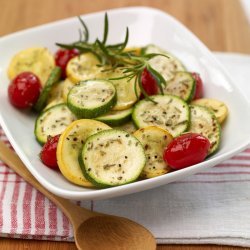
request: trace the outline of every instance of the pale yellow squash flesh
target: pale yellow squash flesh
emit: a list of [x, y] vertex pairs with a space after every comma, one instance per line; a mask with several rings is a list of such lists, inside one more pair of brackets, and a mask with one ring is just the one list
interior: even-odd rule
[[70, 80], [67, 78], [63, 81], [63, 85], [62, 96], [65, 102], [67, 102], [67, 98], [68, 94], [71, 89], [71, 88], [75, 86], [75, 83], [74, 83]]
[[96, 66], [101, 63], [99, 61], [95, 55], [91, 53], [85, 53], [71, 59], [68, 63], [66, 68], [66, 72], [67, 78], [74, 83], [79, 83], [77, 82], [93, 79], [106, 79], [108, 75], [104, 72], [102, 72], [103, 68]]
[[37, 48], [29, 48], [21, 51], [16, 54], [12, 59], [9, 65], [8, 70], [8, 76], [11, 80], [15, 77], [20, 73], [27, 71], [34, 73], [40, 80], [42, 85], [44, 86], [51, 72], [51, 71], [55, 66], [55, 62], [54, 57], [51, 53], [47, 48], [39, 47], [35, 47]]
[[63, 98], [63, 93], [64, 81], [61, 81], [52, 86], [51, 90], [50, 91], [48, 96], [47, 103], [48, 104], [57, 100], [62, 100]]
[[146, 178], [151, 178], [159, 176], [167, 173], [171, 171], [171, 169], [163, 159], [163, 156], [164, 150], [167, 146], [173, 139], [172, 135], [166, 130], [163, 129], [155, 126], [147, 126], [149, 127], [142, 128], [136, 131], [133, 135], [140, 141], [144, 148], [144, 151], [146, 155], [146, 164], [140, 176], [145, 179]]
[[215, 99], [207, 98], [200, 98], [202, 99], [197, 99], [191, 102], [191, 104], [196, 105], [203, 106], [212, 110], [219, 123], [221, 124], [224, 122], [228, 115], [228, 109], [226, 105], [226, 104], [221, 101]]
[[88, 137], [94, 134], [103, 130], [112, 129], [107, 125], [98, 121], [87, 119], [82, 119], [76, 121], [69, 125], [61, 135], [58, 143], [57, 150], [57, 159], [59, 168], [64, 177], [71, 182], [78, 185], [86, 187], [93, 187], [93, 184], [88, 181], [84, 176], [80, 167], [78, 160], [79, 153], [84, 143]]
[[[133, 104], [137, 102], [138, 99], [135, 92], [135, 78], [131, 79], [129, 82], [127, 78], [116, 80], [111, 80], [116, 89], [117, 93], [117, 101], [116, 105], [111, 109], [113, 110], [118, 110], [116, 111], [128, 109], [133, 106]], [[117, 69], [111, 73], [110, 74], [110, 78], [118, 78], [124, 76], [122, 69]], [[136, 90], [139, 98], [140, 94], [140, 89], [137, 83]]]

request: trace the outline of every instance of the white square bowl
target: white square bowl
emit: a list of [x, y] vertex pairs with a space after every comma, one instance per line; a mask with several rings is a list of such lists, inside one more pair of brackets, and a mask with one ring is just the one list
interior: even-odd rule
[[[78, 39], [78, 29], [80, 25], [77, 18], [72, 18], [26, 30], [1, 38], [0, 43], [1, 58], [0, 63], [0, 122], [10, 141], [17, 153], [29, 170], [41, 184], [53, 193], [66, 198], [78, 200], [95, 199], [103, 199], [137, 192], [149, 189], [175, 181], [192, 174], [203, 171], [206, 167], [211, 167], [232, 156], [246, 147], [250, 141], [250, 104], [244, 95], [231, 80], [223, 66], [219, 63], [209, 50], [189, 31], [185, 27], [172, 17], [161, 11], [155, 9], [143, 7], [135, 7], [109, 10], [110, 32], [108, 42], [113, 43], [123, 41], [125, 34], [125, 28], [129, 26], [130, 34], [129, 46], [141, 46], [153, 43], [171, 52], [182, 60], [189, 71], [199, 72], [205, 83], [205, 96], [221, 100], [228, 105], [230, 114], [223, 128], [222, 141], [219, 151], [214, 155], [202, 163], [158, 177], [108, 189], [87, 189], [70, 183], [58, 172], [51, 170], [43, 165], [39, 158], [40, 146], [36, 141], [33, 133], [35, 116], [27, 112], [22, 112], [12, 107], [8, 101], [7, 90], [9, 82], [6, 72], [10, 60], [15, 53], [25, 48], [37, 46], [45, 46], [53, 52], [57, 49], [54, 42], [61, 42], [65, 43], [74, 41]], [[94, 40], [98, 36], [102, 38], [104, 11], [83, 16], [82, 17], [90, 29], [90, 39]]]

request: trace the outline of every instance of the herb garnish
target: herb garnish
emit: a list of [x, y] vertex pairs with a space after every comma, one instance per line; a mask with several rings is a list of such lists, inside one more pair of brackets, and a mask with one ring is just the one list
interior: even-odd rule
[[165, 54], [153, 53], [141, 55], [137, 55], [132, 51], [125, 51], [129, 38], [129, 30], [127, 26], [126, 31], [125, 40], [121, 43], [108, 45], [106, 44], [108, 36], [109, 26], [108, 16], [106, 12], [104, 19], [104, 29], [102, 42], [98, 37], [94, 42], [89, 42], [89, 31], [87, 26], [83, 20], [78, 16], [80, 22], [82, 26], [82, 30], [79, 30], [80, 37], [78, 41], [68, 44], [56, 43], [56, 45], [62, 48], [69, 49], [78, 49], [80, 53], [84, 53], [91, 52], [97, 57], [100, 62], [101, 63], [96, 66], [103, 67], [103, 71], [113, 71], [119, 68], [123, 74], [123, 76], [115, 78], [110, 78], [110, 80], [114, 80], [127, 79], [127, 81], [135, 80], [135, 93], [138, 99], [139, 97], [136, 88], [137, 84], [138, 84], [144, 97], [156, 103], [153, 99], [148, 96], [142, 85], [141, 78], [143, 71], [146, 68], [155, 78], [161, 94], [163, 94], [163, 88], [166, 84], [164, 77], [157, 71], [150, 66], [149, 60], [157, 56], [163, 56], [169, 58]]

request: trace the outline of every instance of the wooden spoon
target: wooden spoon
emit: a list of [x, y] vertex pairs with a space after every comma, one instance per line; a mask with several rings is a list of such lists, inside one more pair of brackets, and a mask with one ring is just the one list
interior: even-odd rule
[[51, 193], [46, 189], [34, 178], [21, 161], [19, 157], [2, 142], [0, 140], [0, 159], [8, 165], [12, 169], [52, 201], [61, 209], [71, 222], [74, 229], [74, 237], [77, 248], [82, 250], [89, 249], [107, 250], [116, 249], [141, 250], [149, 250], [156, 249], [156, 243], [152, 234], [144, 227], [126, 218], [108, 215], [90, 211], [86, 209], [73, 204], [68, 200], [57, 196]]

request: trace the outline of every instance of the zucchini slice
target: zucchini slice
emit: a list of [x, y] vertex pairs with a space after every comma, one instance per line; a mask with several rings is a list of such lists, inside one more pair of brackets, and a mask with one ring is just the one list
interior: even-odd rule
[[194, 95], [195, 91], [195, 81], [190, 73], [181, 71], [183, 72], [176, 72], [174, 75], [173, 79], [169, 80], [166, 85], [163, 89], [164, 94], [169, 94], [177, 96], [184, 100], [184, 101], [189, 102], [191, 101]]
[[46, 48], [41, 47], [37, 47], [35, 48], [29, 48], [21, 51], [16, 54], [12, 59], [9, 65], [8, 70], [8, 75], [10, 79], [12, 79], [17, 75], [22, 72], [27, 71], [31, 72], [38, 76], [40, 80], [42, 85], [44, 86], [51, 72], [51, 71], [55, 66], [55, 62], [53, 54]]
[[209, 155], [213, 154], [219, 147], [221, 139], [221, 129], [220, 125], [212, 111], [204, 107], [196, 105], [190, 105], [191, 118], [191, 122], [189, 131], [192, 132], [198, 133], [206, 137], [207, 137], [210, 142], [210, 144]]
[[77, 117], [82, 118], [94, 118], [106, 113], [115, 105], [116, 101], [116, 90], [114, 86], [110, 81], [104, 80], [89, 80], [78, 83], [74, 86], [70, 91], [68, 95], [67, 102], [68, 106], [72, 112], [76, 114]]
[[34, 131], [37, 141], [41, 144], [47, 143], [46, 142], [48, 137], [50, 136], [54, 136], [62, 133], [69, 124], [73, 122], [76, 118], [74, 114], [69, 110], [66, 104], [58, 104], [46, 110], [40, 114], [36, 120], [35, 125], [35, 131]]
[[[140, 96], [140, 90], [139, 86], [135, 82], [135, 78], [134, 78], [129, 81], [127, 81], [129, 80], [125, 78], [123, 79], [115, 80], [111, 80], [116, 89], [117, 95], [117, 101], [114, 107], [113, 106], [113, 110], [122, 110], [127, 109], [133, 106], [134, 103], [137, 102], [137, 95]], [[116, 69], [116, 70], [110, 73], [109, 78], [118, 78], [124, 76], [122, 69]], [[135, 88], [136, 87], [137, 94], [136, 96]]]
[[156, 95], [151, 97], [154, 101], [154, 102], [145, 99], [140, 101], [136, 104], [132, 114], [132, 118], [135, 124], [139, 128], [143, 128], [149, 126], [157, 126], [168, 131], [175, 137], [186, 131], [188, 129], [190, 120], [190, 114], [188, 104], [178, 97], [170, 95]]
[[84, 145], [82, 150], [79, 155], [79, 162], [84, 174], [86, 178], [95, 185], [102, 188], [123, 185], [135, 181], [139, 176], [145, 164], [146, 160], [143, 148], [140, 142], [133, 136], [123, 131], [111, 129], [111, 130], [102, 131], [88, 138]]
[[96, 65], [100, 64], [100, 63], [98, 59], [94, 54], [89, 52], [90, 53], [85, 53], [78, 56], [72, 58], [68, 63], [66, 68], [66, 72], [67, 78], [68, 78], [74, 83], [78, 83], [79, 81], [83, 81], [93, 79], [104, 79], [108, 78], [106, 72], [103, 72], [103, 68]]
[[50, 92], [52, 87], [55, 84], [60, 80], [61, 74], [61, 68], [56, 66], [51, 72], [47, 81], [34, 107], [35, 110], [39, 112], [43, 109], [46, 104]]
[[81, 169], [78, 161], [78, 157], [83, 145], [88, 137], [94, 134], [103, 130], [112, 129], [107, 125], [98, 121], [87, 119], [82, 119], [73, 122], [69, 125], [61, 135], [58, 143], [57, 150], [57, 159], [59, 168], [64, 177], [71, 182], [78, 185], [88, 187], [94, 186], [84, 176]]
[[123, 124], [129, 121], [132, 113], [132, 108], [129, 109], [120, 111], [114, 111], [112, 110], [108, 112], [109, 113], [103, 115], [96, 118], [94, 119], [100, 121], [101, 121], [111, 126], [118, 126]]
[[171, 169], [166, 163], [163, 159], [163, 156], [164, 150], [173, 139], [172, 135], [167, 131], [158, 127], [154, 126], [150, 126], [148, 127], [142, 128], [138, 130], [134, 133], [134, 135], [142, 144], [144, 148], [144, 151], [146, 155], [146, 164], [140, 176], [142, 178], [151, 178], [159, 176], [167, 173], [171, 171]]
[[143, 53], [146, 54], [157, 53], [162, 54], [167, 56], [168, 57], [161, 56], [157, 56], [149, 60], [151, 67], [157, 71], [164, 77], [165, 81], [169, 81], [170, 80], [174, 77], [174, 73], [177, 71], [184, 71], [186, 70], [184, 66], [181, 61], [169, 53], [154, 45], [149, 45], [143, 49]]
[[131, 134], [133, 134], [137, 129], [133, 122], [131, 121], [127, 122], [127, 123], [120, 126], [114, 127], [113, 128], [115, 129], [122, 130]]
[[191, 104], [203, 106], [211, 109], [214, 113], [220, 124], [222, 124], [228, 115], [228, 109], [226, 105], [222, 102], [218, 100], [209, 98], [200, 98], [202, 99], [197, 99], [191, 102]]

